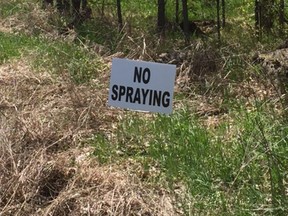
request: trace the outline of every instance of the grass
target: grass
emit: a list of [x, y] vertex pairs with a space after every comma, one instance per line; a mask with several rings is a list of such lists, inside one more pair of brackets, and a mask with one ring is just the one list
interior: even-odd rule
[[[150, 168], [157, 163], [172, 188], [180, 182], [184, 182], [192, 200], [187, 199], [184, 203], [192, 205], [186, 214], [191, 215], [210, 212], [231, 215], [265, 214], [275, 212], [286, 215], [287, 207], [286, 196], [288, 159], [287, 161], [288, 139], [286, 122], [274, 113], [266, 113], [265, 109], [260, 105], [255, 104], [256, 109], [252, 111], [248, 110], [244, 107], [231, 111], [231, 120], [222, 122], [216, 129], [210, 130], [201, 125], [201, 120], [196, 116], [191, 114], [188, 109], [178, 110], [171, 116], [165, 116], [159, 115], [147, 120], [136, 115], [130, 116], [120, 125], [115, 140], [109, 140], [102, 137], [92, 141], [95, 146], [95, 155], [104, 162], [109, 162], [126, 158], [133, 158], [140, 161]], [[157, 182], [161, 176], [153, 176], [151, 181]]]
[[29, 56], [34, 59], [33, 65], [35, 68], [48, 70], [55, 74], [62, 74], [67, 72], [76, 83], [84, 83], [98, 76], [98, 71], [102, 70], [105, 67], [98, 56], [83, 46], [79, 46], [65, 41], [51, 41], [37, 37], [33, 37], [23, 34], [13, 35], [15, 34], [0, 33], [0, 38], [1, 42], [0, 49], [0, 65], [14, 58], [20, 58], [24, 56]]
[[59, 74], [67, 72], [75, 82], [79, 84], [84, 83], [89, 81], [93, 78], [96, 78], [101, 70], [105, 67], [101, 61], [97, 54], [91, 53], [83, 47], [69, 44], [67, 43], [51, 42], [49, 45], [42, 48], [40, 46], [36, 52], [37, 57], [35, 63], [37, 67], [44, 68], [50, 68], [54, 73]]
[[1, 64], [8, 60], [9, 59], [22, 56], [21, 55], [21, 50], [22, 50], [26, 47], [31, 45], [35, 45], [35, 43], [36, 41], [27, 36], [21, 36], [11, 35], [4, 33], [0, 32], [0, 38], [1, 42], [0, 49], [0, 62]]
[[[178, 32], [167, 33], [165, 45], [158, 42], [151, 19], [156, 13], [154, 2], [123, 2], [124, 16], [136, 30], [131, 36], [129, 31], [118, 32], [117, 23], [113, 17], [113, 5], [109, 7], [102, 21], [100, 17], [88, 21], [82, 26], [76, 29], [77, 37], [69, 40], [70, 35], [64, 36], [45, 37], [40, 31], [6, 33], [0, 32], [0, 66], [11, 63], [16, 59], [28, 59], [34, 71], [39, 72], [33, 84], [27, 77], [31, 74], [19, 71], [18, 86], [11, 86], [11, 92], [3, 85], [3, 91], [9, 95], [3, 98], [4, 115], [0, 112], [1, 118], [7, 123], [0, 126], [8, 131], [16, 125], [10, 136], [0, 133], [8, 140], [15, 135], [15, 139], [11, 141], [21, 157], [35, 156], [36, 163], [31, 159], [25, 169], [9, 166], [11, 149], [1, 149], [7, 156], [0, 159], [9, 165], [0, 168], [11, 176], [31, 169], [31, 180], [36, 176], [41, 190], [51, 192], [49, 199], [54, 206], [49, 206], [55, 213], [58, 207], [65, 212], [84, 204], [91, 189], [93, 195], [110, 201], [104, 204], [97, 199], [89, 204], [97, 203], [97, 209], [116, 214], [128, 208], [130, 212], [145, 213], [146, 206], [160, 214], [161, 209], [149, 201], [151, 195], [156, 204], [165, 198], [157, 196], [165, 191], [175, 199], [174, 206], [184, 215], [286, 215], [288, 207], [288, 130], [284, 104], [279, 104], [279, 100], [273, 92], [261, 98], [262, 93], [272, 91], [270, 85], [262, 85], [265, 81], [260, 67], [251, 63], [251, 54], [255, 51], [269, 50], [277, 46], [274, 39], [267, 37], [262, 38], [262, 43], [256, 41], [248, 22], [238, 26], [240, 21], [231, 19], [232, 25], [222, 31], [222, 43], [215, 43], [213, 36], [202, 43], [215, 52], [220, 70], [188, 85], [188, 90], [177, 92], [175, 96], [176, 102], [174, 113], [170, 116], [123, 111], [107, 108], [105, 103], [106, 99], [107, 74], [108, 66], [102, 57], [92, 49], [95, 44], [105, 45], [108, 54], [121, 50], [128, 57], [136, 58], [147, 51], [149, 55], [143, 57], [156, 59], [163, 50], [168, 52], [175, 48], [184, 47], [184, 40]], [[33, 155], [30, 148], [26, 156], [19, 146], [33, 144], [36, 148], [44, 144], [49, 146], [52, 142], [56, 147], [52, 151], [56, 152], [69, 150], [70, 145], [92, 147], [93, 155], [89, 160], [97, 159], [97, 165], [83, 162], [79, 164], [78, 154], [74, 155], [72, 150], [52, 163], [45, 157], [46, 152], [52, 158], [60, 155], [50, 153], [44, 148]], [[30, 9], [14, 0], [8, 3], [2, 1], [0, 17], [5, 18]], [[26, 198], [20, 194], [17, 201], [15, 191], [29, 191], [37, 197], [37, 185], [20, 189], [24, 185], [19, 183], [15, 189], [5, 184], [8, 192], [12, 194], [7, 200], [19, 202]], [[230, 2], [227, 6], [241, 9], [240, 13], [250, 17], [252, 5], [243, 6], [242, 1]], [[70, 85], [57, 79], [67, 75], [74, 81], [72, 91]], [[192, 40], [192, 46], [179, 52], [195, 52], [198, 42]], [[178, 68], [186, 70], [193, 61], [179, 62]], [[43, 71], [52, 73], [54, 78], [40, 77]], [[79, 203], [74, 196], [80, 190], [83, 198]], [[207, 9], [202, 15], [209, 18], [214, 13]], [[54, 194], [46, 185], [52, 184], [58, 191]], [[170, 4], [168, 12], [172, 21], [173, 9]], [[194, 4], [198, 8], [205, 7], [196, 0]], [[36, 172], [39, 163], [45, 172]], [[17, 106], [20, 113], [7, 108]], [[142, 10], [138, 14], [133, 13], [140, 5]], [[53, 183], [56, 179], [60, 182], [59, 189]], [[96, 79], [96, 85], [90, 86], [90, 81]], [[121, 174], [113, 174], [116, 169], [121, 169]], [[60, 169], [63, 159], [67, 167]], [[36, 208], [46, 208], [37, 203]], [[56, 29], [64, 23], [55, 24]], [[9, 202], [4, 208], [8, 212]], [[127, 201], [125, 197], [134, 197]], [[134, 201], [141, 197], [141, 202]], [[25, 181], [30, 182], [29, 175]], [[211, 112], [218, 108], [219, 112]], [[92, 6], [97, 9], [97, 3]], [[196, 13], [191, 16], [201, 16]], [[68, 174], [76, 172], [75, 176]], [[138, 174], [130, 176], [131, 172]], [[109, 181], [103, 180], [108, 176]], [[11, 83], [7, 77], [7, 84]], [[20, 162], [15, 159], [14, 164]], [[40, 187], [43, 181], [44, 187]]]
[[23, 1], [17, 0], [14, 0], [10, 1], [6, 1], [1, 3], [0, 14], [1, 17], [4, 18], [11, 16], [17, 13], [17, 12], [25, 10], [25, 4], [19, 4]]

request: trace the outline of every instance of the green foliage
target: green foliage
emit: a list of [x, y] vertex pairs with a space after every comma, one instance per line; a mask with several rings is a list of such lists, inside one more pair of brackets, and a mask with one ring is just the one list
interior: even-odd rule
[[97, 71], [101, 69], [102, 65], [97, 55], [90, 53], [83, 47], [76, 46], [75, 44], [71, 44], [64, 42], [54, 42], [47, 45], [49, 46], [42, 46], [38, 47], [37, 52], [37, 57], [35, 62], [37, 67], [51, 69], [53, 73], [59, 74], [63, 73], [68, 72], [72, 79], [77, 83], [81, 83], [89, 81], [92, 78], [97, 76]]
[[87, 142], [91, 145], [95, 147], [93, 155], [97, 157], [97, 158], [100, 163], [105, 163], [112, 162], [112, 157], [116, 154], [115, 152], [115, 148], [113, 148], [113, 144], [112, 143], [110, 144], [104, 134], [98, 134], [94, 136]]
[[19, 57], [23, 54], [23, 50], [28, 47], [32, 47], [36, 45], [37, 43], [37, 39], [33, 38], [23, 35], [5, 34], [7, 33], [0, 32], [0, 42], [1, 40], [0, 49], [0, 64], [12, 58]]
[[96, 20], [88, 20], [76, 29], [79, 38], [84, 41], [91, 42], [103, 45], [108, 49], [111, 50], [115, 50], [119, 42], [123, 36], [123, 33], [119, 33], [118, 28], [118, 26], [111, 23], [104, 22], [100, 20], [94, 19]]
[[[210, 157], [208, 152], [211, 152], [209, 142], [207, 131], [201, 127], [197, 121], [186, 112], [184, 111], [173, 115], [172, 117], [166, 116], [160, 116], [150, 125], [150, 130], [156, 131], [151, 138], [150, 142], [150, 154], [156, 159], [160, 160], [165, 170], [167, 170], [169, 176], [175, 177], [184, 175], [190, 179], [195, 179], [195, 182], [209, 182], [210, 178], [205, 174], [207, 170], [204, 171], [204, 167], [209, 168], [210, 164], [206, 159]], [[202, 187], [201, 184], [196, 186]]]
[[[112, 158], [115, 160], [128, 158], [141, 159], [140, 161], [155, 161], [165, 174], [172, 187], [179, 182], [184, 182], [193, 200], [193, 211], [186, 214], [194, 214], [212, 212], [243, 215], [252, 213], [279, 212], [284, 213], [287, 206], [285, 191], [287, 187], [288, 153], [288, 132], [286, 124], [272, 113], [265, 113], [261, 104], [255, 104], [256, 110], [248, 110], [242, 106], [231, 112], [232, 122], [224, 122], [217, 128], [213, 130], [205, 129], [193, 115], [187, 110], [175, 112], [172, 116], [158, 116], [149, 120], [140, 118], [136, 115], [129, 117], [120, 125], [116, 137], [111, 140], [99, 138], [92, 142], [96, 146], [95, 153], [102, 162]], [[191, 202], [187, 200], [183, 203]]]
[[20, 11], [26, 10], [25, 9], [25, 4], [19, 4], [24, 2], [20, 0], [10, 0], [8, 1], [1, 1], [0, 4], [0, 17], [4, 18], [15, 14]]
[[72, 79], [77, 83], [81, 83], [89, 81], [92, 78], [97, 76], [97, 71], [103, 68], [103, 64], [101, 62], [99, 58], [96, 54], [91, 53], [83, 47], [77, 45], [62, 41], [56, 41], [54, 42], [43, 39], [37, 37], [33, 37], [19, 34], [18, 35], [2, 33], [0, 31], [0, 38], [1, 42], [0, 47], [0, 64], [10, 59], [19, 57], [25, 55], [25, 56], [29, 55], [34, 58], [34, 66], [39, 69], [43, 70], [50, 70], [54, 73], [59, 74], [63, 73], [68, 72]]

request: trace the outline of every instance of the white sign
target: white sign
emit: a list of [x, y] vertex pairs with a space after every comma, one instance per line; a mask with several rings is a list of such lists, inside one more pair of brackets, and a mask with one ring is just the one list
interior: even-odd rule
[[176, 70], [176, 66], [174, 65], [156, 63], [114, 58], [112, 61], [112, 68], [110, 82], [108, 105], [136, 110], [156, 112], [168, 114], [172, 112], [172, 107], [173, 93]]

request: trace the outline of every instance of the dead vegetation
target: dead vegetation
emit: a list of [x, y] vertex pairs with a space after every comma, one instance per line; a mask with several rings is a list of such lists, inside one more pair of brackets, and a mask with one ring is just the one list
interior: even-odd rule
[[173, 199], [168, 193], [160, 189], [150, 188], [141, 183], [138, 177], [129, 175], [125, 170], [121, 171], [112, 166], [100, 166], [93, 157], [88, 156], [94, 151], [89, 147], [83, 147], [81, 143], [92, 134], [104, 130], [111, 130], [110, 125], [117, 120], [115, 113], [106, 107], [106, 89], [99, 89], [84, 85], [76, 86], [68, 78], [60, 77], [56, 79], [47, 73], [35, 73], [23, 59], [1, 65], [0, 70], [0, 92], [1, 96], [0, 107], [0, 185], [0, 203], [1, 215], [149, 215], [177, 215], [172, 205]]
[[61, 17], [55, 8], [49, 7], [45, 10], [41, 9], [39, 4], [37, 4], [30, 2], [25, 2], [18, 5], [15, 9], [16, 11], [18, 7], [18, 11], [0, 21], [0, 31], [8, 33], [15, 33], [17, 34], [21, 32], [23, 34], [34, 36], [36, 35], [45, 38], [53, 40], [58, 39], [62, 39], [68, 41], [72, 41], [76, 39], [76, 34], [74, 30], [67, 31], [65, 36], [59, 34], [64, 27], [64, 24], [68, 21], [64, 19], [66, 18]]

